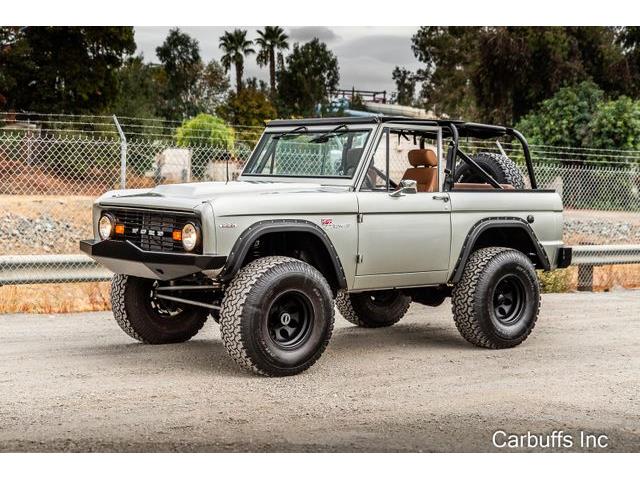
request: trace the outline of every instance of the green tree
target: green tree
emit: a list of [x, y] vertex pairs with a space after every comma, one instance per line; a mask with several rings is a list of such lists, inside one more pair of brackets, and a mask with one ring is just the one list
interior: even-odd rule
[[422, 27], [411, 40], [415, 56], [426, 65], [418, 72], [423, 83], [421, 98], [428, 108], [434, 108], [436, 112], [456, 116], [463, 115], [487, 122], [514, 123], [545, 99], [549, 98], [561, 88], [590, 79], [608, 94], [617, 95], [631, 91], [633, 86], [625, 51], [614, 28], [603, 27]]
[[[217, 109], [218, 115], [231, 125], [247, 127], [264, 127], [264, 122], [276, 118], [277, 114], [276, 109], [264, 92], [252, 87], [245, 87], [239, 92], [234, 92], [230, 93], [226, 102]], [[259, 138], [260, 130], [256, 129], [248, 129], [244, 130], [238, 129], [236, 133], [241, 140], [253, 143]]]
[[233, 64], [236, 75], [236, 92], [241, 92], [243, 84], [242, 80], [244, 71], [244, 57], [256, 52], [252, 47], [253, 42], [247, 39], [247, 30], [236, 29], [232, 32], [225, 31], [224, 35], [220, 37], [220, 41], [219, 46], [225, 54], [221, 57], [221, 62], [227, 73]]
[[191, 106], [190, 111], [197, 112], [214, 112], [217, 107], [221, 104], [229, 88], [229, 79], [223, 67], [217, 61], [213, 60], [206, 65], [201, 64], [195, 84], [186, 93], [186, 102]]
[[117, 71], [126, 57], [135, 51], [133, 27], [1, 27], [0, 32], [0, 96], [4, 97], [5, 108], [32, 111], [66, 113], [99, 113], [114, 99], [118, 92]]
[[261, 66], [269, 66], [270, 84], [271, 93], [275, 96], [276, 88], [276, 55], [279, 51], [289, 49], [288, 37], [280, 26], [267, 26], [262, 30], [258, 30], [258, 38], [254, 41], [260, 48], [257, 57], [257, 63]]
[[433, 111], [438, 115], [446, 114], [451, 117], [463, 117], [472, 118], [476, 117], [475, 108], [475, 97], [470, 80], [472, 67], [476, 53], [476, 36], [481, 29], [477, 27], [421, 27], [412, 38], [412, 50], [417, 59], [425, 65], [417, 71], [417, 76], [422, 85], [420, 96], [420, 102], [425, 108]]
[[640, 101], [635, 101], [626, 96], [622, 96], [617, 99], [599, 104], [589, 124], [588, 134], [585, 139], [585, 143], [594, 148], [611, 149], [640, 150]]
[[127, 59], [121, 68], [117, 71], [116, 76], [118, 84], [118, 94], [107, 108], [109, 112], [117, 115], [124, 116], [145, 118], [156, 117], [158, 113], [158, 96], [157, 92], [161, 68], [145, 63], [142, 56], [135, 56]]
[[625, 54], [626, 65], [628, 70], [631, 84], [631, 89], [630, 94], [635, 97], [640, 96], [640, 27], [636, 26], [628, 26], [619, 29], [617, 39], [618, 44]]
[[399, 105], [412, 106], [414, 103], [415, 92], [417, 79], [415, 74], [407, 69], [396, 66], [392, 73], [392, 78], [396, 85], [396, 100]]
[[202, 68], [202, 62], [200, 54], [198, 41], [177, 28], [171, 30], [162, 45], [156, 49], [156, 54], [162, 65], [164, 73], [164, 80], [160, 95], [160, 113], [167, 119], [179, 119], [191, 116], [197, 113], [187, 99], [189, 91], [194, 90]]
[[517, 127], [527, 138], [530, 143], [564, 147], [583, 147], [587, 142], [590, 126], [594, 113], [604, 99], [604, 91], [592, 82], [584, 82], [574, 87], [563, 87], [553, 97], [542, 102], [539, 107], [521, 119]]
[[286, 67], [279, 72], [279, 99], [283, 111], [289, 114], [308, 116], [315, 114], [317, 105], [327, 107], [330, 92], [337, 88], [339, 80], [339, 70], [337, 57], [317, 38], [302, 45], [294, 44], [292, 53], [286, 57]]

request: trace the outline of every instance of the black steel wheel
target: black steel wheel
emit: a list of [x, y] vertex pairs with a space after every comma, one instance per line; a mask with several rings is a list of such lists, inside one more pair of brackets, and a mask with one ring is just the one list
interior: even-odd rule
[[526, 297], [524, 284], [520, 278], [513, 274], [507, 274], [496, 283], [493, 294], [493, 318], [502, 325], [507, 326], [511, 326], [519, 320], [523, 310]]
[[300, 343], [305, 341], [314, 320], [315, 313], [309, 300], [302, 292], [294, 291], [287, 291], [275, 299], [270, 306], [268, 315], [267, 326], [271, 339], [278, 345], [283, 348], [295, 348]]

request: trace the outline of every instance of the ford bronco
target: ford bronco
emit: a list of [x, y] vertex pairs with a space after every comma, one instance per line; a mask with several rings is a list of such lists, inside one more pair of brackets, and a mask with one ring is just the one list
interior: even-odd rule
[[[517, 129], [450, 120], [424, 120], [380, 116], [364, 118], [330, 118], [270, 121], [237, 181], [161, 185], [151, 189], [110, 191], [99, 198], [93, 208], [94, 239], [79, 242], [82, 250], [112, 271], [112, 309], [118, 325], [135, 340], [152, 344], [183, 342], [196, 335], [210, 315], [219, 323], [222, 341], [231, 357], [240, 365], [259, 374], [274, 376], [298, 374], [317, 362], [330, 340], [334, 321], [334, 304], [347, 321], [364, 328], [390, 327], [401, 319], [413, 302], [435, 307], [451, 296], [453, 319], [463, 338], [475, 345], [492, 349], [513, 347], [526, 340], [534, 327], [540, 307], [540, 289], [535, 270], [568, 267], [572, 251], [562, 243], [562, 202], [557, 192], [538, 188], [527, 142]], [[505, 154], [499, 140], [507, 138], [522, 151], [521, 159], [526, 175]], [[497, 144], [498, 152], [464, 150], [469, 141]]]

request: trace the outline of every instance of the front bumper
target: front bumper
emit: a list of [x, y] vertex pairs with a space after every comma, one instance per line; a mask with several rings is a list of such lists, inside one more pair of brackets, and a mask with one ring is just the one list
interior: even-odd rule
[[82, 240], [79, 245], [81, 250], [108, 269], [116, 273], [159, 280], [170, 280], [207, 270], [221, 269], [226, 262], [227, 256], [145, 251], [129, 241], [107, 240], [102, 241], [92, 240]]

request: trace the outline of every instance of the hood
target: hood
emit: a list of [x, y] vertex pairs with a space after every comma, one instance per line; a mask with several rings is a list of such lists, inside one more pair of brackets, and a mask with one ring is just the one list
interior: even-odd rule
[[97, 202], [102, 205], [108, 205], [159, 208], [168, 208], [184, 210], [193, 210], [196, 206], [206, 202], [211, 202], [221, 197], [229, 198], [230, 197], [252, 195], [269, 195], [283, 193], [319, 193], [324, 192], [331, 193], [344, 192], [348, 191], [348, 187], [325, 186], [319, 184], [305, 183], [264, 182], [235, 181], [231, 182], [209, 182], [160, 185], [152, 189], [123, 190], [107, 192]]

